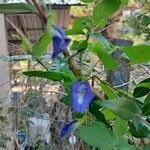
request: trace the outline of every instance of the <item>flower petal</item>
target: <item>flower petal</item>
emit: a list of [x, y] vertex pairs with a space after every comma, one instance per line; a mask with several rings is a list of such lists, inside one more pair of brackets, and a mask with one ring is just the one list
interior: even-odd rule
[[53, 43], [53, 48], [52, 59], [57, 57], [60, 53], [64, 52], [67, 47], [69, 44], [71, 39], [66, 36], [64, 30], [57, 26], [54, 26], [53, 37], [52, 39]]
[[64, 31], [61, 27], [55, 25], [53, 29], [55, 29], [53, 31], [53, 35], [56, 36], [60, 37], [65, 36], [66, 36], [65, 32]]
[[95, 95], [92, 91], [89, 83], [88, 82], [84, 82], [84, 83], [80, 80], [78, 81], [73, 84], [72, 85], [71, 90], [72, 106], [73, 111], [76, 112], [85, 113], [86, 109], [88, 108], [90, 103], [93, 99], [95, 96]]
[[63, 137], [68, 134], [72, 132], [77, 129], [80, 124], [81, 123], [77, 121], [73, 121], [69, 123], [64, 126], [60, 131], [60, 136]]
[[60, 48], [59, 44], [61, 43], [61, 39], [58, 37], [53, 37], [52, 41], [53, 39], [53, 48], [52, 59], [57, 57], [62, 51]]

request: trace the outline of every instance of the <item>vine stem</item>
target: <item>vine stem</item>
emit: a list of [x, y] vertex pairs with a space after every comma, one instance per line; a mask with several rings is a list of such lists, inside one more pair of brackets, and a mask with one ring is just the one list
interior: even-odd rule
[[[18, 27], [10, 20], [6, 17], [6, 21], [14, 28], [21, 37], [26, 37], [23, 32], [18, 28], [20, 27]], [[38, 63], [44, 68], [48, 71], [49, 70], [39, 59], [35, 58]], [[33, 57], [32, 53], [28, 51], [28, 53], [32, 55]]]
[[[80, 70], [79, 69], [71, 58], [71, 56], [68, 50], [66, 49], [64, 52], [64, 56], [68, 57], [68, 64], [71, 71], [72, 69], [72, 73], [73, 72], [75, 76], [80, 76], [81, 74]], [[44, 18], [42, 19], [46, 25], [47, 22], [47, 19], [41, 7], [37, 1], [36, 0], [32, 0], [32, 1], [34, 5], [37, 9], [39, 13], [40, 18]], [[97, 97], [99, 97], [102, 101], [103, 98], [93, 86], [92, 89], [92, 90]], [[40, 63], [48, 72], [48, 69], [42, 62], [37, 59], [36, 59], [38, 63]], [[27, 3], [29, 3], [30, 4], [28, 0]]]
[[[64, 53], [64, 57], [65, 56], [69, 58], [68, 61], [69, 67], [71, 69], [75, 76], [79, 76], [80, 75], [80, 71], [79, 70], [75, 64], [72, 59], [70, 59], [71, 56], [70, 55], [69, 51], [66, 49]], [[42, 7], [40, 5], [36, 0], [32, 0], [32, 1], [34, 5], [37, 9], [39, 13], [40, 18], [42, 19], [45, 24], [47, 23], [47, 19], [44, 12], [43, 11]], [[28, 0], [27, 3], [29, 3]], [[43, 67], [45, 68], [44, 65]]]

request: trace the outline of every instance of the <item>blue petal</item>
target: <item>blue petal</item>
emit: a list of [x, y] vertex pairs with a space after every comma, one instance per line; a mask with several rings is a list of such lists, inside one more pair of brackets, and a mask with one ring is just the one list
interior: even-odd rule
[[76, 130], [80, 123], [77, 121], [73, 121], [69, 123], [64, 126], [60, 131], [60, 136], [63, 137], [68, 134], [74, 131], [75, 130]]
[[61, 41], [62, 40], [58, 37], [53, 37], [52, 41], [53, 39], [53, 48], [52, 59], [57, 57], [62, 51], [60, 48], [59, 44]]
[[90, 86], [88, 82], [84, 82], [84, 83], [80, 80], [78, 81], [73, 84], [72, 83], [71, 91], [72, 107], [73, 111], [76, 112], [85, 113], [86, 109], [88, 108], [90, 103], [93, 99], [95, 96], [95, 95], [92, 91]]
[[64, 31], [59, 27], [58, 26], [54, 26], [53, 39], [52, 37], [53, 44], [53, 48], [52, 59], [57, 57], [60, 53], [64, 52], [68, 45], [69, 45], [70, 41], [70, 39], [66, 36]]
[[58, 36], [65, 37], [66, 35], [64, 31], [61, 27], [55, 25], [54, 28], [54, 36]]

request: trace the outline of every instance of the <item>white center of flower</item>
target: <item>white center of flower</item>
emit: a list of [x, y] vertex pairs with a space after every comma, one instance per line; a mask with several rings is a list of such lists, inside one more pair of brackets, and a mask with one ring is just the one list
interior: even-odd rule
[[83, 98], [85, 94], [86, 90], [86, 86], [83, 84], [78, 90], [78, 102], [80, 106], [83, 102]]

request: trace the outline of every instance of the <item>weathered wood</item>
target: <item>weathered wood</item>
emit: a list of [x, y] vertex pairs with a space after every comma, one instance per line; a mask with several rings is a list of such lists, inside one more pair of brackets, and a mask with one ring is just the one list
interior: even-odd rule
[[[9, 115], [7, 110], [11, 103], [10, 95], [9, 94], [10, 90], [9, 79], [9, 65], [7, 61], [4, 61], [0, 60], [0, 101], [2, 105], [3, 109], [3, 115], [6, 116], [7, 123], [6, 125], [2, 124], [0, 124], [0, 128], [3, 130], [4, 134], [10, 138], [11, 140], [7, 142], [7, 150], [14, 150], [13, 139], [12, 139], [13, 135], [12, 128], [13, 128], [13, 124], [11, 119], [12, 117], [10, 113]], [[2, 14], [0, 14], [0, 55], [8, 55], [7, 41], [5, 25], [4, 15]], [[0, 3], [3, 3], [3, 0], [0, 0]], [[3, 149], [1, 148], [0, 148], [1, 150]]]
[[56, 14], [56, 24], [60, 26], [64, 29], [67, 29], [69, 25], [70, 17], [70, 10], [71, 6], [67, 5], [69, 6], [65, 5], [67, 6], [59, 5], [53, 5], [52, 8], [54, 10]]
[[[120, 89], [125, 89], [127, 90], [129, 85], [130, 75], [130, 63], [128, 59], [124, 58], [123, 58], [120, 56], [124, 53], [122, 52], [124, 51], [118, 50], [112, 53], [112, 57], [118, 62], [119, 66], [117, 70], [113, 71], [108, 71], [107, 74], [107, 80], [112, 86], [117, 88]], [[123, 46], [132, 45], [133, 43], [132, 41], [128, 40], [117, 39], [113, 39], [111, 42], [116, 46]]]

